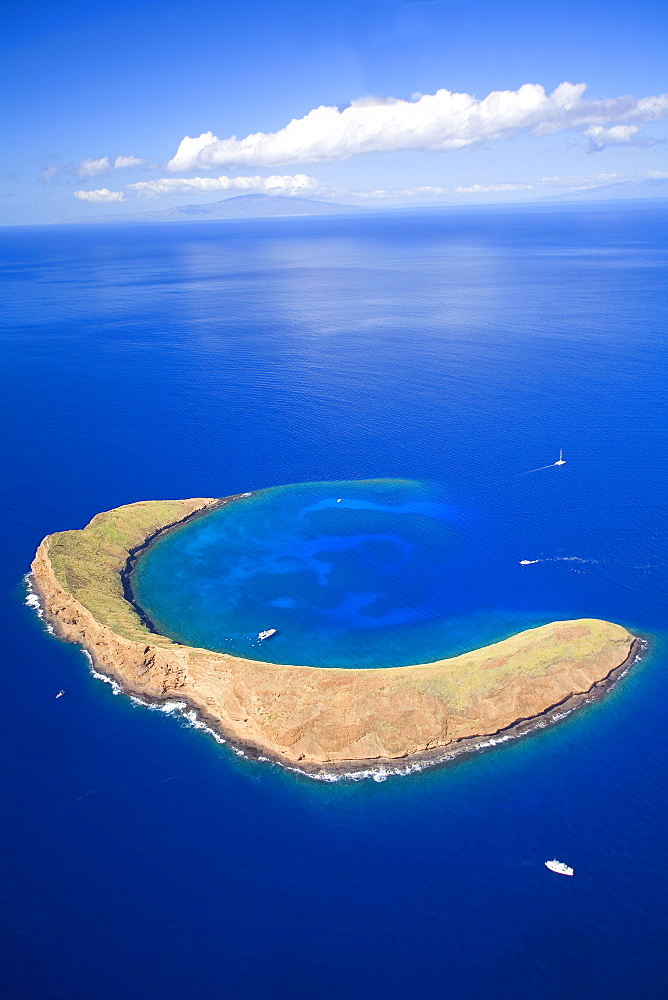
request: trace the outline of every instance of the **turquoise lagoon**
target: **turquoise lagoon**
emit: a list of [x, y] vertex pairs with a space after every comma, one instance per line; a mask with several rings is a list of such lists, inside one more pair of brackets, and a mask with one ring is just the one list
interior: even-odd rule
[[[131, 579], [134, 598], [158, 631], [184, 644], [280, 663], [294, 663], [325, 667], [385, 667], [430, 661], [476, 647], [537, 622], [532, 618], [520, 618], [486, 605], [487, 582], [481, 553], [475, 555], [476, 539], [471, 514], [451, 503], [443, 486], [418, 480], [379, 479], [296, 484], [268, 489], [234, 499], [160, 536], [139, 558]], [[278, 634], [260, 644], [258, 632], [276, 628]]]

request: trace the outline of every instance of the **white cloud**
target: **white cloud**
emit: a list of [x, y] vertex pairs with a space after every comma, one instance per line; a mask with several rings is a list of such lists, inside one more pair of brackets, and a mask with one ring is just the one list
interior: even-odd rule
[[385, 189], [380, 189], [369, 191], [357, 191], [353, 192], [354, 197], [369, 199], [381, 199], [391, 197], [416, 197], [440, 195], [446, 194], [448, 189], [444, 187], [427, 185], [423, 185], [408, 189], [400, 189], [389, 191]]
[[143, 158], [141, 158], [130, 155], [118, 155], [113, 162], [113, 169], [119, 169], [128, 168], [142, 165], [147, 161]]
[[515, 183], [507, 182], [499, 183], [482, 185], [478, 184], [467, 186], [458, 186], [454, 189], [457, 194], [499, 193], [512, 191], [531, 190], [535, 187], [535, 183], [527, 183], [519, 182]]
[[114, 170], [138, 166], [142, 165], [147, 160], [130, 155], [128, 156], [120, 155], [113, 160], [106, 156], [98, 158], [88, 158], [81, 161], [76, 169], [77, 175], [82, 178], [88, 178], [108, 173]]
[[179, 172], [194, 169], [202, 165], [198, 163], [200, 154], [209, 147], [221, 141], [209, 130], [198, 137], [184, 137], [179, 145], [177, 152], [167, 165], [168, 169], [173, 172]]
[[397, 194], [404, 196], [422, 196], [426, 195], [430, 196], [435, 195], [441, 195], [447, 193], [448, 189], [447, 188], [438, 186], [423, 185], [410, 189], [406, 189], [398, 191]]
[[157, 197], [176, 194], [207, 193], [226, 191], [258, 192], [282, 195], [297, 195], [329, 192], [316, 179], [305, 174], [275, 175], [267, 177], [257, 176], [242, 176], [232, 177], [224, 175], [218, 177], [168, 178], [138, 182], [126, 185], [127, 189], [131, 190], [144, 197]]
[[52, 163], [44, 167], [40, 174], [40, 179], [43, 183], [47, 183], [60, 171], [60, 167], [57, 165]]
[[167, 167], [172, 172], [221, 167], [234, 168], [283, 165], [288, 163], [339, 160], [366, 153], [405, 150], [449, 151], [510, 138], [525, 133], [541, 136], [567, 129], [582, 131], [598, 127], [609, 129], [628, 124], [636, 126], [668, 117], [668, 94], [638, 99], [630, 96], [607, 100], [587, 101], [582, 98], [587, 85], [564, 82], [548, 95], [540, 84], [526, 84], [515, 91], [492, 92], [482, 101], [464, 93], [453, 93], [443, 89], [432, 95], [423, 95], [412, 101], [393, 99], [365, 99], [356, 101], [342, 111], [332, 106], [321, 106], [273, 133], [255, 133], [239, 139], [235, 136], [221, 140], [211, 132], [183, 139]]
[[651, 179], [659, 180], [668, 179], [668, 172], [651, 171], [641, 174], [601, 173], [594, 175], [575, 175], [542, 177], [520, 182], [505, 182], [459, 186], [453, 190], [458, 194], [483, 194], [519, 191], [542, 191], [544, 195], [546, 189], [564, 189], [574, 192], [592, 190], [610, 185], [631, 182], [639, 183], [644, 180]]
[[90, 202], [120, 202], [127, 201], [122, 191], [113, 191], [105, 188], [90, 191], [82, 190], [74, 190], [74, 196], [80, 200]]
[[588, 152], [595, 152], [600, 151], [609, 146], [631, 145], [642, 146], [655, 145], [658, 141], [643, 134], [641, 125], [617, 125], [607, 128], [600, 125], [592, 125], [583, 132], [590, 140], [586, 148]]
[[607, 172], [594, 175], [574, 175], [545, 177], [536, 179], [531, 182], [533, 187], [559, 187], [576, 190], [587, 190], [631, 180], [638, 180], [643, 179], [637, 175], [633, 175]]
[[370, 191], [360, 191], [354, 192], [355, 197], [367, 199], [383, 199], [388, 197], [389, 193], [386, 189], [377, 189]]
[[109, 172], [112, 168], [111, 163], [108, 157], [100, 158], [88, 158], [81, 161], [78, 166], [77, 171], [78, 176], [82, 178], [91, 177]]

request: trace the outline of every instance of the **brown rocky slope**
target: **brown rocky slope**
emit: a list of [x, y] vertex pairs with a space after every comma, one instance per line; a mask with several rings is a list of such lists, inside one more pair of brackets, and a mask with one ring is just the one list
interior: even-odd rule
[[150, 501], [128, 505], [96, 516], [85, 529], [48, 535], [40, 544], [32, 565], [33, 584], [58, 635], [89, 650], [98, 669], [118, 680], [127, 691], [146, 699], [187, 701], [210, 726], [235, 745], [308, 772], [353, 771], [384, 763], [395, 766], [421, 760], [436, 761], [481, 744], [500, 733], [513, 734], [534, 727], [599, 694], [637, 657], [641, 642], [620, 625], [591, 619], [557, 622], [524, 632], [491, 646], [435, 663], [380, 669], [338, 669], [277, 665], [180, 645], [149, 630], [127, 598], [121, 576], [130, 554], [157, 533], [216, 504], [232, 502], [206, 498], [180, 501]]

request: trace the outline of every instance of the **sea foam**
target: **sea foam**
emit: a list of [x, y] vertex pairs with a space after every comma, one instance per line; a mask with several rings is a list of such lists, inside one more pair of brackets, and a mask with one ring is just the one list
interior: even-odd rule
[[46, 616], [44, 608], [40, 597], [36, 591], [34, 585], [32, 573], [26, 573], [23, 580], [27, 593], [24, 602], [24, 604], [34, 610], [43, 625], [45, 631], [55, 636], [55, 631], [53, 627]]

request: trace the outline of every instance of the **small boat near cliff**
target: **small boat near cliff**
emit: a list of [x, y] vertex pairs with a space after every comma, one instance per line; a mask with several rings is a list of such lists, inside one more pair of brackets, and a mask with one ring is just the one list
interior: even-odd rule
[[555, 859], [544, 861], [545, 866], [552, 871], [559, 874], [570, 876], [574, 876], [574, 869], [566, 864]]
[[271, 637], [277, 634], [278, 629], [267, 629], [269, 630], [262, 631], [258, 633], [258, 640], [262, 641]]

